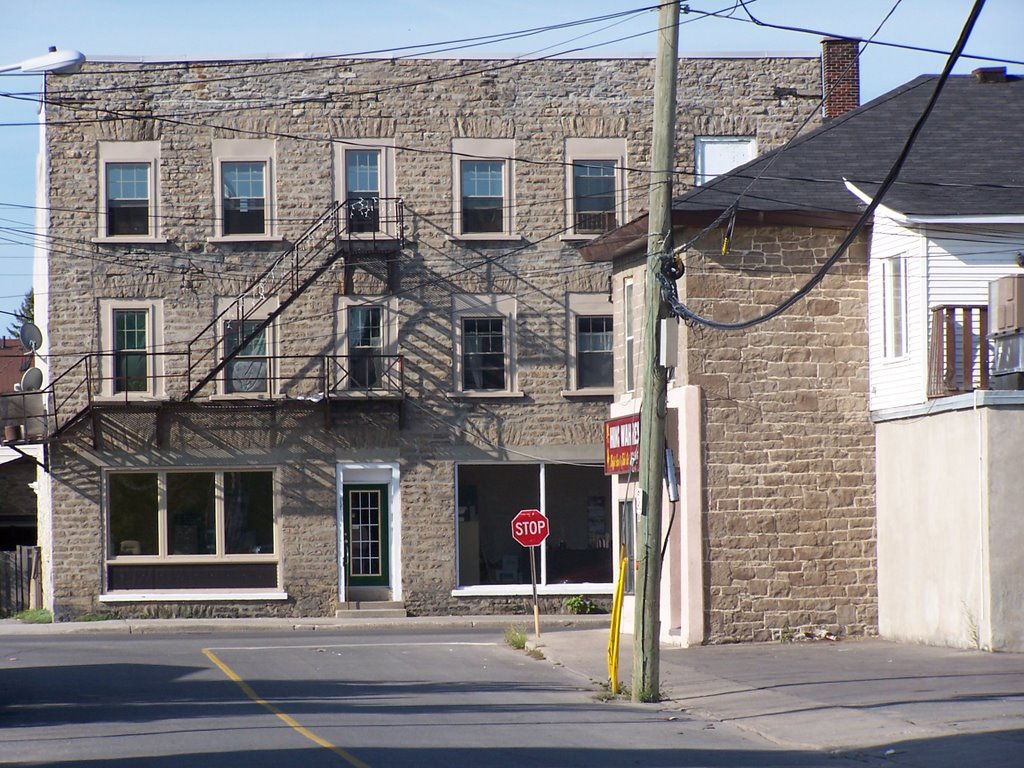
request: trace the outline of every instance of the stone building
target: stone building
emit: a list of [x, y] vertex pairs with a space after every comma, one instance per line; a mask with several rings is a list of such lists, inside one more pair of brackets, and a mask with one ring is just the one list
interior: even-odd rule
[[[517, 61], [320, 59], [316, 60], [178, 61], [91, 61], [76, 74], [47, 76], [44, 189], [50, 247], [37, 269], [37, 319], [44, 329], [49, 428], [40, 517], [46, 603], [60, 620], [99, 610], [130, 616], [328, 615], [381, 602], [413, 614], [524, 611], [531, 584], [528, 553], [511, 540], [508, 522], [520, 508], [540, 508], [550, 519], [551, 537], [536, 553], [543, 611], [559, 611], [566, 595], [611, 593], [617, 520], [610, 481], [603, 471], [602, 425], [613, 397], [611, 267], [581, 260], [577, 246], [637, 216], [645, 205], [654, 62], [636, 59]], [[679, 167], [711, 174], [755, 149], [768, 151], [817, 118], [821, 57], [685, 58], [679, 71]]]

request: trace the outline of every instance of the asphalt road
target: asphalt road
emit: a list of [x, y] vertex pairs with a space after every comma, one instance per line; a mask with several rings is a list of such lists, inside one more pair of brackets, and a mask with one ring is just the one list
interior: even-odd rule
[[505, 646], [500, 631], [488, 628], [433, 631], [381, 630], [236, 634], [15, 636], [0, 639], [0, 764], [161, 768], [295, 766], [458, 768], [465, 766], [716, 766], [774, 768], [817, 765], [840, 766], [865, 765], [818, 752], [786, 750], [732, 726], [694, 718], [662, 707], [603, 700], [598, 686], [564, 668]]

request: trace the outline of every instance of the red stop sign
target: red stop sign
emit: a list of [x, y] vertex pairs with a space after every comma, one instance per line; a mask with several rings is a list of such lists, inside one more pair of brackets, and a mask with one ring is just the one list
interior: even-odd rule
[[548, 519], [537, 509], [526, 509], [518, 512], [511, 522], [513, 539], [525, 547], [532, 547], [540, 545], [547, 537], [549, 533]]

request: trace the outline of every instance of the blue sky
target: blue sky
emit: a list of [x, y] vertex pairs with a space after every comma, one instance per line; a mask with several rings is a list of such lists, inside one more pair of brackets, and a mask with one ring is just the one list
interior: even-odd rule
[[[504, 0], [500, 3], [467, 0], [288, 0], [284, 2], [266, 0], [77, 0], [0, 0], [0, 66], [42, 54], [51, 45], [79, 50], [91, 57], [209, 57], [309, 54], [349, 54], [522, 30], [654, 6], [657, 0]], [[964, 0], [746, 0], [750, 12], [763, 22], [868, 38], [895, 5], [895, 9], [877, 37], [880, 41], [947, 50], [953, 45], [974, 2]], [[31, 235], [17, 231], [32, 228], [38, 132], [34, 105], [0, 95], [0, 311], [15, 311], [31, 284]], [[546, 55], [587, 46], [589, 50], [572, 55], [653, 55], [656, 10], [448, 54], [454, 56]], [[679, 38], [681, 54], [719, 52], [818, 52], [820, 35], [776, 30], [754, 24], [739, 7], [730, 18], [707, 18], [694, 13], [684, 16]], [[988, 0], [966, 52], [999, 59], [1024, 60], [1024, 1]], [[868, 100], [922, 73], [940, 72], [944, 56], [873, 46], [864, 53], [861, 64], [862, 101]], [[40, 88], [39, 77], [0, 76], [0, 94], [33, 92]], [[687, 5], [704, 12], [732, 9], [735, 0], [695, 0]], [[997, 63], [964, 58], [955, 71], [962, 72]], [[0, 333], [14, 319], [0, 314]], [[1009, 71], [1024, 75], [1024, 65], [1008, 64]]]

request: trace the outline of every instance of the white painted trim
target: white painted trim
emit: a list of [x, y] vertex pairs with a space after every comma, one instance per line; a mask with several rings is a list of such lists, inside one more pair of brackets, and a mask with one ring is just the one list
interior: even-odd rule
[[98, 596], [98, 602], [107, 604], [149, 602], [228, 602], [251, 601], [282, 601], [288, 599], [288, 593], [283, 591], [265, 592], [212, 592], [208, 591], [196, 592], [143, 592], [112, 592]]
[[402, 583], [401, 539], [402, 528], [401, 511], [400, 468], [399, 462], [359, 463], [337, 462], [336, 467], [336, 522], [338, 602], [347, 602], [347, 585], [345, 580], [344, 557], [345, 546], [344, 531], [344, 487], [346, 483], [387, 483], [389, 494], [389, 584], [394, 602], [403, 600]]
[[[498, 586], [494, 585], [476, 585], [459, 587], [451, 591], [451, 596], [456, 598], [463, 597], [492, 597], [515, 596], [532, 596], [532, 584]], [[538, 595], [566, 595], [589, 594], [611, 595], [614, 591], [614, 584], [608, 583], [582, 583], [545, 585], [538, 582], [537, 589]]]

